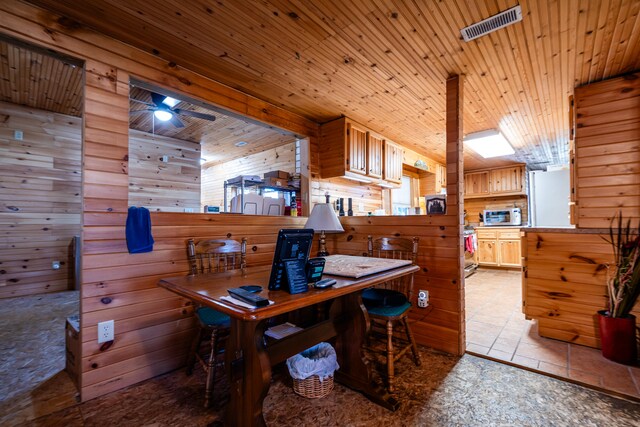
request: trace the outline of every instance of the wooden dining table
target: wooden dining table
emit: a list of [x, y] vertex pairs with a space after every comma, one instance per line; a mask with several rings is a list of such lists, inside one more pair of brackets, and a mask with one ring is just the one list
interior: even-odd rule
[[[340, 368], [334, 375], [336, 381], [362, 393], [372, 401], [391, 410], [397, 409], [400, 403], [382, 387], [373, 382], [369, 366], [364, 360], [362, 343], [370, 327], [369, 318], [360, 298], [361, 290], [418, 271], [418, 266], [408, 265], [358, 278], [323, 275], [324, 278], [334, 278], [338, 282], [333, 287], [321, 290], [310, 287], [308, 293], [290, 294], [283, 290], [271, 291], [267, 289], [271, 267], [255, 267], [227, 272], [175, 277], [161, 279], [157, 285], [186, 298], [229, 315], [231, 319], [230, 335], [226, 343], [225, 356], [225, 366], [230, 385], [230, 400], [226, 410], [225, 425], [236, 426], [256, 426], [265, 425], [262, 409], [264, 399], [268, 393], [273, 366], [302, 351], [320, 342], [333, 339]], [[296, 311], [317, 304], [325, 306], [324, 315], [310, 326], [298, 332], [267, 344], [264, 335], [268, 319]], [[260, 295], [271, 300], [273, 304], [260, 308], [246, 308], [220, 298], [228, 295], [227, 289], [245, 285], [260, 285], [263, 289]]]

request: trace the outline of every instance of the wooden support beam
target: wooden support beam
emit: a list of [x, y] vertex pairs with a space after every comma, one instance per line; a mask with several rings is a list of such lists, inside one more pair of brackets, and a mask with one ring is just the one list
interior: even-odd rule
[[458, 231], [458, 243], [456, 247], [458, 251], [457, 276], [456, 281], [458, 292], [459, 315], [458, 354], [464, 354], [465, 348], [464, 283], [464, 252], [462, 238], [464, 223], [463, 219], [464, 205], [464, 184], [463, 179], [464, 169], [463, 165], [462, 120], [463, 85], [461, 76], [453, 75], [448, 78], [446, 84], [446, 151], [447, 179], [447, 192], [448, 198], [447, 215], [455, 217]]

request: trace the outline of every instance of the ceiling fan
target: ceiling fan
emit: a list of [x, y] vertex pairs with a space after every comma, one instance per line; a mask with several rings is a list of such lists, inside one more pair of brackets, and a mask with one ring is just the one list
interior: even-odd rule
[[149, 111], [153, 112], [155, 117], [162, 121], [169, 121], [176, 127], [181, 128], [185, 126], [178, 116], [178, 115], [195, 117], [205, 120], [213, 121], [217, 118], [212, 115], [178, 108], [174, 108], [180, 101], [176, 100], [173, 98], [152, 92], [150, 92], [152, 103], [132, 98], [129, 98], [133, 101], [147, 105], [150, 108], [130, 111], [130, 115], [140, 113], [144, 113]]

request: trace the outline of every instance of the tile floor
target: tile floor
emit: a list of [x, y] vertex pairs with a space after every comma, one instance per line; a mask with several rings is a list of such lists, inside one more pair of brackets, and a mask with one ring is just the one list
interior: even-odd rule
[[536, 322], [526, 320], [521, 309], [521, 272], [512, 270], [480, 269], [466, 279], [466, 327], [467, 351], [479, 355], [484, 355], [499, 360], [503, 360], [539, 371], [636, 398], [640, 398], [640, 366], [631, 367], [615, 363], [605, 359], [597, 349], [568, 343], [538, 336]]

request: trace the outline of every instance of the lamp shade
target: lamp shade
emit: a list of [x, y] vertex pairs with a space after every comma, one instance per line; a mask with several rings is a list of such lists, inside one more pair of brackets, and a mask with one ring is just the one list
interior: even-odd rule
[[323, 231], [327, 233], [332, 233], [345, 232], [330, 204], [326, 203], [319, 203], [314, 206], [310, 215], [305, 225], [305, 228], [310, 228], [317, 232]]

